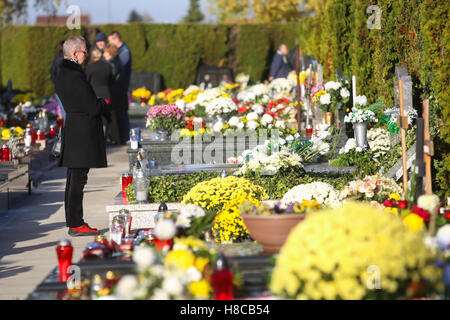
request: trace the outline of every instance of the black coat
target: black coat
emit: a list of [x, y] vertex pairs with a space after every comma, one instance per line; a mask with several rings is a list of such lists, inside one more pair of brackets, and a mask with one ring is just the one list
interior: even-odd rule
[[111, 86], [113, 83], [113, 70], [111, 65], [103, 60], [100, 60], [95, 62], [88, 64], [86, 68], [86, 75], [89, 82], [92, 86], [98, 98], [111, 99]]
[[62, 148], [60, 161], [59, 165], [64, 167], [73, 168], [102, 168], [107, 167], [106, 150], [106, 145], [101, 117], [102, 113], [106, 113], [106, 102], [102, 99], [98, 99], [92, 87], [89, 83], [83, 70], [79, 64], [66, 59], [61, 63], [61, 68], [56, 81], [56, 91], [62, 103], [67, 114], [62, 139]]
[[53, 60], [52, 65], [50, 70], [51, 80], [54, 84], [56, 84], [56, 80], [58, 73], [59, 73], [61, 64], [64, 58], [62, 53], [61, 53]]

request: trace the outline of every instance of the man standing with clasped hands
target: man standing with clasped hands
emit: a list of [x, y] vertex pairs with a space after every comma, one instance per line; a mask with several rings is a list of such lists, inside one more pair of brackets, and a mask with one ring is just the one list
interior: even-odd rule
[[56, 91], [61, 100], [66, 112], [66, 121], [63, 131], [61, 156], [59, 165], [67, 168], [67, 177], [65, 195], [65, 207], [66, 225], [69, 229], [69, 236], [89, 236], [96, 235], [100, 232], [83, 221], [83, 191], [87, 181], [88, 173], [90, 168], [107, 168], [106, 145], [101, 117], [102, 113], [107, 116], [107, 108], [104, 99], [98, 99], [87, 79], [82, 66], [87, 57], [86, 42], [82, 37], [75, 36], [69, 38], [64, 42], [63, 49], [64, 59], [59, 73], [56, 80]]

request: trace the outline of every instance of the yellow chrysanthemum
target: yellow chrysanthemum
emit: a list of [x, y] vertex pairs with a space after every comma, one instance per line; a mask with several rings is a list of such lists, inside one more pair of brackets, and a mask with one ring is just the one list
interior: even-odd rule
[[2, 132], [2, 139], [5, 140], [9, 140], [11, 135], [11, 131], [8, 129], [3, 129]]
[[[413, 232], [398, 218], [368, 204], [348, 203], [336, 209], [320, 211], [310, 215], [293, 229], [281, 250], [274, 269], [270, 286], [272, 292], [281, 297], [293, 299], [362, 299], [380, 296], [390, 299], [397, 298], [409, 298], [407, 290], [412, 281], [426, 281], [432, 289], [439, 289], [441, 282], [441, 271], [433, 266], [434, 256], [425, 246], [421, 234]], [[379, 289], [375, 289], [376, 278], [380, 286]]]
[[422, 230], [425, 224], [424, 225], [424, 220], [419, 216], [416, 214], [410, 214], [404, 218], [404, 222], [412, 231], [416, 232]]
[[389, 199], [392, 199], [398, 201], [402, 199], [401, 195], [397, 193], [392, 193], [389, 195]]
[[214, 221], [213, 233], [217, 242], [229, 242], [231, 239], [236, 240], [246, 236], [248, 233], [239, 212], [240, 205], [245, 201], [249, 201], [258, 206], [260, 201], [268, 198], [263, 188], [255, 185], [245, 178], [239, 178], [234, 176], [230, 176], [225, 178], [217, 178], [197, 184], [184, 196], [182, 204], [195, 204], [201, 206], [206, 209], [217, 209], [218, 213]]
[[212, 290], [210, 284], [205, 279], [189, 284], [189, 291], [193, 294], [195, 298], [200, 299], [208, 299]]
[[173, 266], [177, 268], [183, 269], [187, 269], [193, 266], [195, 261], [195, 256], [190, 252], [186, 250], [173, 250], [168, 253], [168, 254], [165, 259], [165, 265], [166, 267]]

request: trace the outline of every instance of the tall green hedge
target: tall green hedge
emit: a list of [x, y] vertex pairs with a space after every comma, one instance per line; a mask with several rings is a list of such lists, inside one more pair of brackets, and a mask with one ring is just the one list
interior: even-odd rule
[[[449, 58], [449, 7], [445, 0], [415, 0], [405, 1], [383, 0], [325, 0], [314, 16], [306, 17], [295, 23], [219, 25], [203, 24], [181, 24], [175, 25], [134, 23], [123, 25], [106, 25], [86, 27], [74, 33], [86, 35], [92, 43], [97, 29], [109, 34], [113, 30], [119, 30], [133, 53], [133, 71], [155, 71], [162, 74], [166, 87], [185, 87], [194, 82], [198, 66], [204, 63], [212, 65], [223, 65], [231, 67], [235, 73], [244, 72], [250, 75], [253, 81], [266, 80], [273, 54], [280, 43], [285, 42], [291, 49], [297, 40], [304, 54], [313, 54], [324, 67], [324, 75], [327, 80], [335, 79], [335, 69], [340, 66], [347, 75], [356, 75], [358, 83], [357, 93], [366, 95], [371, 103], [381, 94], [388, 105], [393, 106], [393, 90], [395, 65], [406, 65], [414, 81], [414, 95], [415, 107], [420, 111], [422, 99], [431, 98], [436, 147], [440, 149], [435, 158], [436, 185], [450, 196], [450, 121]], [[15, 88], [34, 91], [39, 95], [52, 94], [53, 88], [48, 73], [57, 43], [70, 34], [65, 27], [9, 27], [1, 30], [0, 53], [0, 75], [3, 85], [11, 78]], [[366, 11], [370, 5], [377, 5], [382, 9], [381, 30], [367, 28], [369, 15]]]

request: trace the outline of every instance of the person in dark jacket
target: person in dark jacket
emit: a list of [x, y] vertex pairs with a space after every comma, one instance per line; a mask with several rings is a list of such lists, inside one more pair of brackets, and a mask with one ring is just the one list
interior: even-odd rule
[[66, 110], [66, 121], [62, 136], [62, 147], [59, 165], [67, 168], [67, 177], [65, 195], [66, 224], [69, 229], [69, 235], [74, 236], [96, 235], [100, 232], [83, 221], [83, 190], [86, 183], [90, 168], [107, 168], [106, 147], [102, 124], [101, 115], [106, 112], [106, 104], [104, 100], [98, 98], [94, 90], [87, 80], [86, 75], [81, 66], [85, 60], [87, 55], [85, 39], [77, 36], [67, 38], [63, 47], [64, 59], [59, 73], [56, 80], [56, 90]]
[[286, 56], [289, 52], [288, 48], [285, 44], [281, 44], [278, 50], [273, 59], [271, 67], [269, 76], [269, 80], [271, 81], [278, 78], [287, 78], [288, 75], [290, 70], [289, 71], [289, 67]]
[[114, 30], [108, 37], [108, 42], [114, 45], [118, 48], [119, 52], [119, 57], [121, 64], [121, 81], [120, 79], [121, 87], [121, 93], [122, 97], [120, 107], [118, 111], [121, 134], [122, 144], [126, 143], [129, 139], [129, 134], [130, 128], [128, 111], [129, 107], [128, 98], [128, 91], [130, 84], [132, 68], [132, 57], [131, 52], [129, 48], [123, 41], [119, 32]]
[[96, 35], [96, 48], [100, 50], [102, 53], [103, 54], [104, 49], [106, 45], [107, 39], [106, 34], [102, 32], [98, 32]]
[[[56, 79], [60, 69], [61, 64], [64, 59], [63, 54], [63, 47], [64, 41], [63, 41], [59, 43], [57, 50], [57, 55], [55, 59], [53, 60], [52, 65], [50, 71], [51, 80], [55, 86], [56, 84]], [[57, 94], [56, 95], [56, 100], [60, 106], [62, 118], [65, 120], [65, 111], [63, 107], [62, 103]]]
[[114, 145], [122, 143], [120, 129], [118, 112], [123, 104], [127, 103], [127, 101], [123, 99], [128, 97], [123, 95], [121, 89], [124, 86], [120, 83], [121, 79], [120, 69], [121, 70], [121, 65], [120, 60], [118, 57], [119, 53], [117, 47], [111, 44], [106, 44], [104, 52], [104, 59], [111, 67], [113, 77], [113, 81], [111, 87], [111, 101], [110, 105], [111, 117], [111, 121], [108, 126], [106, 135], [108, 140]]
[[102, 53], [99, 49], [95, 48], [90, 53], [91, 58], [90, 62], [86, 67], [86, 75], [89, 82], [92, 86], [97, 96], [97, 97], [106, 99], [111, 101], [111, 86], [113, 82], [113, 70], [111, 65], [102, 59]]

